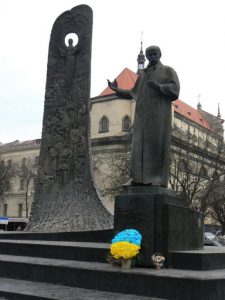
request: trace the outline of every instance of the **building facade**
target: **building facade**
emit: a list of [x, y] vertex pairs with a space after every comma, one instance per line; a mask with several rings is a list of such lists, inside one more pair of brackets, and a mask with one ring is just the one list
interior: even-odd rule
[[21, 142], [17, 140], [13, 142], [5, 144], [0, 144], [0, 163], [10, 169], [13, 174], [13, 176], [10, 182], [10, 189], [4, 193], [4, 195], [0, 199], [0, 216], [9, 217], [9, 227], [12, 230], [14, 230], [26, 223], [28, 219], [30, 212], [34, 191], [34, 183], [37, 163], [38, 161], [41, 139], [34, 140]]

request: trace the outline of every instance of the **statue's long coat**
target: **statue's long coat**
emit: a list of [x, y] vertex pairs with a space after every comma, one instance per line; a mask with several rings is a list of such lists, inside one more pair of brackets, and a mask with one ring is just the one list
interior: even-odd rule
[[[137, 184], [147, 184], [158, 185], [167, 187], [168, 183], [169, 155], [171, 128], [171, 102], [177, 99], [179, 95], [179, 80], [176, 73], [173, 69], [158, 62], [156, 65], [144, 69], [140, 75], [134, 87], [130, 92], [132, 97], [136, 100], [136, 106], [133, 129], [132, 150], [132, 172], [133, 182]], [[147, 81], [154, 81], [160, 84], [160, 90], [155, 89], [147, 85]]]

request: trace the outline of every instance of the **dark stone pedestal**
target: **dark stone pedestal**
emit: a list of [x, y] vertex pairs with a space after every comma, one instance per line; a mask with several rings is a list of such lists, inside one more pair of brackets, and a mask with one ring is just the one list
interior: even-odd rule
[[173, 192], [165, 188], [158, 187], [130, 186], [131, 187], [126, 187], [125, 194], [116, 196], [115, 203], [114, 229], [116, 233], [122, 230], [132, 228], [139, 230], [142, 234], [143, 238], [141, 249], [140, 261], [140, 265], [148, 266], [151, 265], [151, 257], [154, 252], [159, 252], [167, 258], [170, 251], [189, 250], [199, 249], [203, 248], [203, 221], [200, 214], [186, 207], [185, 206], [181, 199], [177, 198]]

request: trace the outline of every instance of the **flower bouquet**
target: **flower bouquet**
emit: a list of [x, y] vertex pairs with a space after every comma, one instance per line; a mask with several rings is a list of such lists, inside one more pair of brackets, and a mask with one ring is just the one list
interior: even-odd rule
[[142, 237], [142, 236], [137, 230], [133, 229], [127, 229], [120, 232], [112, 239], [112, 243], [110, 247], [110, 254], [112, 258], [112, 260], [121, 260], [122, 264], [122, 268], [130, 268], [132, 259], [139, 253]]
[[156, 253], [151, 256], [152, 263], [155, 267], [155, 269], [160, 270], [162, 267], [165, 260], [165, 257], [163, 256], [159, 253]]

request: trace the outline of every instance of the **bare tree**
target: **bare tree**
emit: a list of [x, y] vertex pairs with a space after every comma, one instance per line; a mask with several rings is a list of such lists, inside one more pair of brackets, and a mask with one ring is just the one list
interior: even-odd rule
[[217, 180], [217, 185], [215, 186], [212, 194], [211, 211], [211, 217], [221, 225], [222, 229], [222, 235], [225, 235], [225, 181], [224, 179], [221, 181]]
[[[170, 161], [170, 171], [169, 182], [170, 188], [177, 192], [185, 201], [188, 207], [203, 213], [205, 217], [211, 216], [224, 227], [223, 222], [225, 222], [225, 189], [225, 181], [223, 181], [225, 174], [225, 161], [224, 144], [222, 140], [216, 136], [213, 142], [210, 136], [205, 135], [205, 139], [190, 133], [189, 127], [187, 132], [183, 132], [178, 128], [174, 128], [172, 142]], [[102, 196], [114, 199], [115, 195], [120, 193], [122, 185], [127, 182], [130, 177], [130, 148], [129, 143], [120, 151], [101, 152], [94, 155], [94, 169], [96, 177], [100, 179], [99, 188]], [[224, 185], [224, 189], [220, 188]]]
[[169, 182], [172, 189], [179, 193], [181, 197], [185, 199], [187, 206], [202, 212], [205, 216], [212, 211], [210, 208], [213, 200], [213, 192], [217, 185], [218, 180], [224, 176], [225, 172], [224, 147], [223, 143], [219, 138], [216, 144], [212, 145], [207, 137], [204, 141], [191, 134], [189, 129], [184, 135], [179, 129], [175, 128], [173, 140], [174, 140], [174, 146], [172, 147], [171, 156], [170, 175]]
[[29, 214], [28, 211], [29, 211], [28, 206], [28, 200], [29, 192], [31, 185], [34, 181], [37, 173], [37, 162], [36, 160], [31, 158], [26, 158], [28, 159], [24, 159], [21, 165], [19, 172], [19, 176], [23, 183], [23, 187], [25, 191], [25, 203], [26, 217], [27, 219]]
[[98, 188], [102, 197], [107, 197], [112, 200], [113, 200], [116, 195], [122, 192], [122, 185], [126, 183], [130, 178], [130, 161], [131, 157], [130, 152], [130, 145], [128, 140], [125, 146], [119, 150], [114, 151], [113, 149], [110, 151], [102, 153], [102, 151], [93, 155], [93, 166], [95, 177], [99, 180], [96, 180]]
[[0, 198], [4, 198], [5, 194], [5, 193], [9, 191], [12, 185], [12, 179], [15, 175], [16, 173], [16, 169], [14, 164], [12, 164], [10, 160], [8, 161], [7, 166], [4, 161], [0, 156]]

